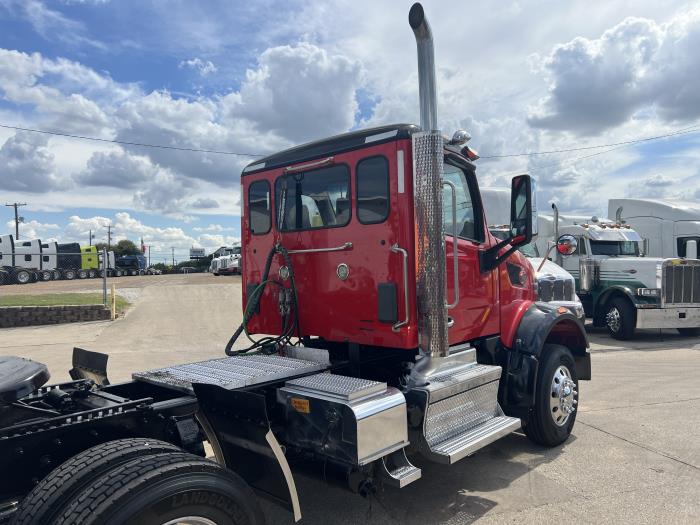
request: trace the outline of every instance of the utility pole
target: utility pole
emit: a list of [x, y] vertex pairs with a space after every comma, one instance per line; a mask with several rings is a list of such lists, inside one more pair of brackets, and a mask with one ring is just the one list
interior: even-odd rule
[[19, 223], [18, 208], [27, 205], [26, 203], [18, 203], [17, 202], [10, 204], [5, 203], [7, 204], [5, 206], [14, 208], [15, 222], [15, 228], [16, 226], [15, 239], [18, 240], [19, 238], [19, 227], [18, 229]]
[[146, 245], [146, 247], [148, 251], [148, 265], [150, 268], [151, 264], [151, 249], [152, 245]]
[[112, 227], [110, 223], [106, 226], [108, 230], [107, 237], [108, 243], [108, 250], [112, 249], [111, 248], [111, 231]]
[[173, 268], [175, 265], [175, 258], [174, 253], [175, 247], [171, 247], [172, 253], [172, 262]]
[[92, 241], [94, 237], [92, 233], [92, 231], [90, 228], [89, 233], [89, 246], [92, 246]]

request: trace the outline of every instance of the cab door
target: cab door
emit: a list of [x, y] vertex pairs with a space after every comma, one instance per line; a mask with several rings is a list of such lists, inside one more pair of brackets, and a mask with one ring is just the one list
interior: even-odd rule
[[457, 251], [458, 303], [448, 311], [448, 315], [454, 322], [449, 331], [449, 340], [451, 345], [489, 335], [499, 333], [499, 315], [496, 272], [480, 272], [480, 252], [488, 248], [489, 238], [486, 234], [484, 221], [474, 169], [468, 166], [460, 166], [449, 161], [443, 165], [443, 180], [454, 184], [456, 209], [453, 205], [452, 186], [446, 185], [443, 192], [443, 224], [446, 242], [447, 282], [447, 303], [454, 303], [456, 298], [454, 273], [455, 247], [453, 233], [453, 219], [456, 215]]

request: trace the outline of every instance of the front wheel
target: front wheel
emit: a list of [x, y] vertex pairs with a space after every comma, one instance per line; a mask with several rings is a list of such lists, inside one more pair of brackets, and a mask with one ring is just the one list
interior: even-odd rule
[[543, 352], [538, 374], [535, 393], [535, 404], [528, 417], [523, 423], [523, 428], [529, 439], [538, 444], [549, 447], [554, 447], [566, 441], [571, 433], [575, 422], [578, 404], [578, 381], [573, 356], [566, 346], [554, 344], [549, 344], [544, 346]]
[[604, 321], [609, 334], [614, 338], [620, 340], [630, 340], [634, 335], [636, 321], [635, 308], [628, 300], [618, 297], [608, 302], [605, 308]]
[[700, 328], [696, 327], [692, 327], [694, 328], [679, 328], [677, 329], [680, 335], [686, 337], [700, 337]]

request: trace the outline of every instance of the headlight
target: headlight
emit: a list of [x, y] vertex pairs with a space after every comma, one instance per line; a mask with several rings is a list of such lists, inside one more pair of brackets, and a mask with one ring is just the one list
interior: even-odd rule
[[636, 291], [636, 295], [646, 297], [656, 297], [660, 296], [660, 289], [656, 288], [638, 288]]

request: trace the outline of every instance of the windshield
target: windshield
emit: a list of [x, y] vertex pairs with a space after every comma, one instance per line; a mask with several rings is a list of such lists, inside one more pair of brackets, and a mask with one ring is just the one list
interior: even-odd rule
[[639, 249], [637, 241], [610, 241], [590, 240], [591, 252], [594, 255], [621, 256], [639, 256]]

